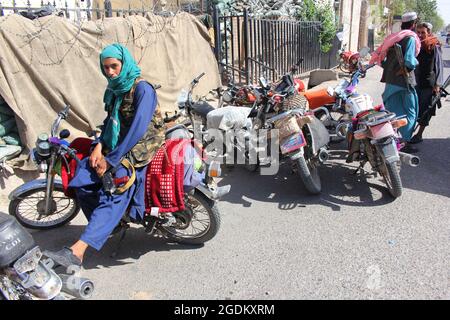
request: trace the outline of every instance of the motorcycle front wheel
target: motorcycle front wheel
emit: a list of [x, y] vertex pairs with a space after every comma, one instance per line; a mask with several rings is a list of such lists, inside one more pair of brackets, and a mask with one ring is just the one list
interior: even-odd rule
[[188, 196], [186, 212], [174, 213], [178, 223], [174, 226], [166, 227], [161, 225], [159, 228], [168, 238], [176, 242], [185, 244], [196, 245], [202, 244], [212, 239], [217, 233], [220, 227], [220, 215], [216, 203], [205, 196], [196, 190], [193, 194]]
[[9, 209], [9, 214], [14, 216], [25, 228], [45, 230], [59, 227], [68, 223], [78, 214], [80, 207], [77, 200], [68, 197], [64, 194], [62, 186], [58, 185], [55, 185], [50, 204], [50, 212], [45, 213], [45, 187], [40, 187], [26, 192], [16, 199], [10, 202]]

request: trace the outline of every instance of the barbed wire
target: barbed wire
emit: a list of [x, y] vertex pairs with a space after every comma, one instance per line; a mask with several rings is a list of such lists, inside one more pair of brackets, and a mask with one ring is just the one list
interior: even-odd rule
[[[11, 14], [0, 18], [0, 33], [9, 34], [10, 38], [20, 39], [20, 43], [14, 45], [27, 54], [26, 65], [38, 64], [47, 67], [61, 64], [70, 52], [73, 52], [81, 57], [88, 58], [100, 52], [105, 43], [106, 31], [110, 20], [103, 15], [102, 18], [89, 21], [73, 21], [55, 14], [45, 17], [32, 20], [25, 18], [17, 19], [18, 14]], [[125, 24], [123, 37], [119, 37], [115, 40], [124, 45], [135, 44], [141, 50], [136, 59], [139, 64], [144, 57], [146, 50], [157, 41], [156, 35], [164, 33], [167, 27], [174, 27], [175, 19], [188, 18], [178, 5], [163, 6], [164, 1], [158, 1], [153, 6], [145, 8], [144, 1], [141, 0], [142, 9], [116, 9], [118, 14], [122, 16], [121, 22]], [[61, 32], [60, 23], [65, 23], [67, 28], [76, 28], [70, 37], [64, 37], [67, 33]], [[83, 37], [84, 31], [88, 31], [90, 35], [95, 35], [94, 45], [87, 43]], [[20, 64], [16, 64], [17, 69], [11, 73], [15, 74], [26, 71], [19, 68]], [[140, 18], [136, 18], [138, 12], [144, 15]], [[56, 8], [55, 13], [61, 12], [61, 8]], [[92, 12], [99, 10], [93, 9]]]

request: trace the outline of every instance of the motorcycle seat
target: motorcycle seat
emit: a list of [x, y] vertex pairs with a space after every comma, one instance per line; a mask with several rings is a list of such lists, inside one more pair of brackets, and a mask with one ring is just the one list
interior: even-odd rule
[[165, 136], [166, 140], [169, 139], [190, 139], [190, 135], [189, 131], [184, 125], [180, 124], [179, 125], [175, 125], [175, 126], [169, 129], [165, 132]]
[[198, 115], [204, 119], [206, 119], [208, 113], [216, 109], [206, 102], [202, 101], [204, 102], [198, 102], [194, 104], [192, 108], [192, 112], [197, 115]]

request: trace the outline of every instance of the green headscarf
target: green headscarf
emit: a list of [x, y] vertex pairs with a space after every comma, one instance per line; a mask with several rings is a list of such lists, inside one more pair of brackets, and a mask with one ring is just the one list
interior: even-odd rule
[[[102, 142], [104, 142], [109, 150], [113, 150], [116, 146], [119, 138], [120, 128], [120, 124], [119, 109], [122, 103], [124, 96], [132, 87], [136, 78], [140, 76], [141, 70], [137, 65], [127, 48], [117, 43], [106, 47], [100, 55], [100, 67], [103, 74], [108, 79], [108, 85], [105, 91], [104, 96], [105, 109], [109, 114], [110, 116], [101, 136]], [[109, 78], [105, 73], [103, 66], [103, 60], [107, 58], [114, 58], [120, 60], [122, 63], [122, 68], [120, 73], [117, 77]]]

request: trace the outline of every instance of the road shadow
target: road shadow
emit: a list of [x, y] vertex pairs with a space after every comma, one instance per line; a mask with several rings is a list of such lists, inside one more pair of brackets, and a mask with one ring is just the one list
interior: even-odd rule
[[253, 206], [251, 200], [265, 202], [278, 203], [279, 210], [291, 210], [298, 207], [306, 207], [310, 205], [324, 205], [335, 211], [340, 211], [342, 206], [362, 206], [366, 207], [386, 205], [394, 200], [389, 194], [380, 178], [375, 178], [365, 173], [354, 173], [358, 165], [349, 165], [336, 162], [346, 158], [345, 152], [333, 152], [330, 157], [330, 161], [319, 168], [322, 185], [322, 191], [320, 195], [312, 195], [307, 192], [299, 176], [292, 171], [289, 161], [281, 165], [277, 175], [261, 175], [257, 172], [249, 172], [241, 167], [235, 167], [227, 170], [224, 177], [221, 181], [220, 185], [232, 184], [231, 192], [220, 200], [238, 204], [247, 207]]
[[[310, 205], [324, 205], [335, 211], [340, 211], [342, 206], [377, 207], [396, 201], [389, 193], [381, 176], [373, 176], [370, 165], [366, 163], [365, 172], [354, 173], [360, 164], [356, 162], [349, 164], [345, 163], [347, 153], [344, 143], [333, 144], [330, 154], [330, 159], [319, 168], [322, 184], [322, 191], [320, 195], [310, 195], [305, 188], [299, 176], [292, 172], [289, 160], [281, 165], [278, 174], [269, 176], [260, 175], [259, 172], [250, 172], [239, 166], [225, 170], [225, 175], [219, 185], [232, 184], [231, 192], [221, 200], [247, 207], [252, 207], [252, 200], [264, 202], [277, 203], [280, 210], [291, 210], [298, 207], [306, 207]], [[450, 197], [450, 172], [449, 168], [450, 150], [450, 139], [424, 139], [424, 142], [418, 145], [420, 151], [417, 155], [421, 158], [421, 163], [418, 168], [402, 164], [400, 172], [405, 193], [408, 189]]]
[[[176, 250], [194, 250], [203, 247], [202, 245], [184, 245], [175, 243], [160, 236], [146, 234], [143, 228], [133, 224], [132, 227], [127, 230], [126, 235], [115, 257], [111, 255], [116, 251], [120, 238], [120, 233], [111, 236], [100, 251], [90, 248], [86, 252], [83, 264], [83, 268], [87, 270], [92, 269], [98, 269], [101, 267], [111, 267], [132, 264], [143, 255], [152, 252], [164, 252]], [[42, 249], [55, 251], [59, 250], [65, 246], [70, 246], [77, 241], [84, 230], [85, 225], [67, 225], [56, 229], [50, 230], [31, 231], [36, 242]]]

